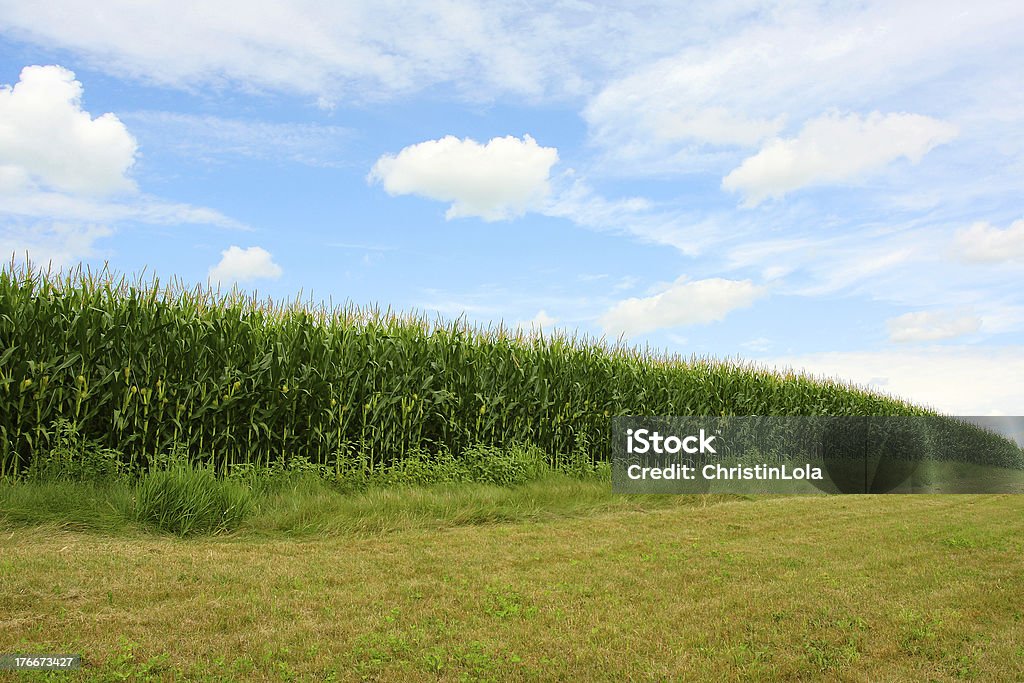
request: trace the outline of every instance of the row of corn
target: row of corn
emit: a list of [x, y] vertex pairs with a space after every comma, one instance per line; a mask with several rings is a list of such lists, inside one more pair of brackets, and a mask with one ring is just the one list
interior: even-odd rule
[[460, 452], [471, 445], [531, 442], [558, 459], [584, 443], [595, 460], [607, 459], [611, 415], [686, 415], [767, 414], [891, 415], [923, 412], [899, 400], [796, 374], [774, 374], [749, 365], [667, 355], [581, 337], [545, 336], [501, 327], [475, 328], [462, 321], [442, 321], [370, 308], [313, 306], [297, 301], [284, 304], [172, 282], [126, 278], [82, 269], [55, 273], [11, 263], [0, 275], [0, 475], [23, 470], [48, 451], [56, 419], [70, 420], [84, 438], [120, 452], [128, 466], [145, 467], [155, 455], [177, 447], [224, 468], [236, 463], [270, 464], [300, 455], [314, 462], [338, 466], [355, 457], [375, 468], [413, 452]]

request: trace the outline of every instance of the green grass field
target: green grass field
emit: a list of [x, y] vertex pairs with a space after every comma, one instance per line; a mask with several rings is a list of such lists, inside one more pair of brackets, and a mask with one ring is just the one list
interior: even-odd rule
[[[686, 358], [576, 337], [535, 335], [363, 309], [260, 302], [242, 296], [77, 271], [55, 274], [13, 266], [0, 269], [0, 654], [82, 654], [85, 668], [74, 674], [0, 673], [12, 680], [534, 680], [538, 681], [813, 680], [1024, 680], [1024, 496], [890, 496], [612, 495], [610, 482], [611, 418], [627, 415], [934, 415], [923, 407], [847, 384], [708, 358]], [[1024, 452], [1002, 438], [936, 415], [943, 439], [974, 456], [953, 464], [976, 481], [981, 466], [1001, 483], [1024, 467]]]
[[[611, 496], [605, 483], [553, 478], [514, 489], [465, 486], [356, 494], [326, 514], [311, 505], [306, 517], [337, 522], [305, 529], [280, 505], [255, 516], [233, 535], [185, 539], [144, 533], [130, 526], [102, 533], [4, 522], [0, 542], [0, 652], [71, 652], [83, 654], [87, 665], [77, 674], [59, 674], [60, 680], [684, 680], [1011, 681], [1024, 679], [1024, 500], [1014, 496], [642, 497]], [[12, 680], [33, 680], [36, 675], [8, 674]]]

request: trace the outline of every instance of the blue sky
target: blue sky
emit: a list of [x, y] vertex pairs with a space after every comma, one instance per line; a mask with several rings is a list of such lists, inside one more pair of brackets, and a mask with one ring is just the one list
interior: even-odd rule
[[0, 2], [0, 251], [67, 268], [80, 262], [243, 288], [278, 297], [308, 296], [547, 329], [556, 328], [689, 354], [739, 358], [851, 381], [960, 414], [1024, 414], [1024, 50], [1024, 6], [1017, 2], [712, 3], [480, 3], [152, 2]]

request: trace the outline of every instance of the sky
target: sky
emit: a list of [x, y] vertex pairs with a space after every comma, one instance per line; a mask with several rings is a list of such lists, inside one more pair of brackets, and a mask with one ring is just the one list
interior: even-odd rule
[[607, 339], [682, 354], [746, 361], [846, 381], [959, 415], [1024, 415], [1024, 3], [994, 1], [622, 3], [556, 2], [238, 2], [63, 2], [0, 0], [0, 255], [61, 269], [86, 264], [287, 298], [367, 305]]

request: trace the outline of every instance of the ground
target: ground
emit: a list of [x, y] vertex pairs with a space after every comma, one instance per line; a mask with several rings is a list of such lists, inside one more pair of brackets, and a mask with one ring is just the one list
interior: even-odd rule
[[593, 680], [831, 680], [864, 681], [1024, 680], [1024, 495], [950, 496], [894, 495], [785, 497], [730, 500], [692, 498], [692, 505], [597, 509], [589, 513], [482, 523], [410, 524], [408, 528], [298, 535], [250, 530], [230, 536], [184, 539], [138, 532], [117, 534], [9, 526], [0, 536], [0, 652], [66, 652], [83, 654], [85, 668], [59, 680]]

